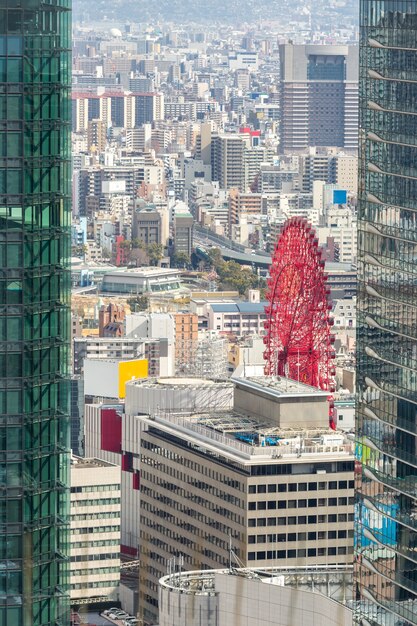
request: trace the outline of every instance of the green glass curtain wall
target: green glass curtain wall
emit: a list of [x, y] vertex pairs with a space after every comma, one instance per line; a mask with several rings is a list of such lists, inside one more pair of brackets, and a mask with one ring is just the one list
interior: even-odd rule
[[71, 0], [1, 0], [0, 5], [0, 456], [0, 626], [69, 626], [68, 580], [69, 468], [69, 331], [70, 281], [69, 266], [70, 244], [70, 154]]

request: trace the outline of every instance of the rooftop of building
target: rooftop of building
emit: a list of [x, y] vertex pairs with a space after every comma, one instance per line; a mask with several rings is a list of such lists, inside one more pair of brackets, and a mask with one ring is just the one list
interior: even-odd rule
[[265, 307], [268, 303], [265, 301], [256, 303], [248, 302], [240, 302], [232, 303], [234, 302], [224, 303], [217, 303], [209, 304], [214, 313], [243, 313], [264, 314]]
[[348, 565], [327, 565], [323, 566], [314, 566], [286, 567], [278, 566], [259, 569], [255, 568], [240, 568], [232, 567], [228, 569], [210, 570], [173, 573], [161, 578], [159, 582], [160, 586], [182, 594], [199, 595], [211, 595], [216, 593], [216, 575], [224, 575], [258, 580], [263, 583], [296, 588], [306, 591], [317, 591], [324, 594], [333, 600], [345, 603], [352, 599], [353, 585], [353, 567]]
[[105, 460], [94, 458], [85, 458], [72, 455], [71, 458], [71, 468], [84, 469], [90, 469], [102, 467], [116, 467], [116, 465], [112, 463], [104, 461]]
[[229, 388], [233, 386], [231, 382], [227, 380], [213, 380], [196, 377], [163, 377], [157, 378], [137, 379], [130, 381], [126, 384], [149, 388], [151, 387], [156, 388], [163, 386], [176, 387], [184, 387], [188, 386], [195, 387], [204, 387], [218, 385], [229, 387]]
[[323, 460], [348, 460], [353, 459], [354, 443], [350, 436], [340, 431], [335, 432], [328, 427], [319, 427], [307, 429], [302, 423], [293, 427], [280, 427], [269, 421], [256, 418], [234, 410], [214, 410], [209, 412], [189, 413], [160, 410], [144, 419], [150, 419], [160, 428], [168, 433], [178, 436], [201, 449], [212, 452], [221, 453], [241, 463], [250, 464], [264, 462], [301, 462]]
[[268, 376], [263, 374], [264, 363], [257, 365], [242, 365], [237, 367], [232, 377], [234, 383], [254, 391], [261, 391], [267, 395], [281, 398], [295, 396], [303, 396], [327, 398], [330, 392], [320, 390], [320, 389], [292, 379], [278, 376]]
[[113, 273], [117, 273], [117, 278], [123, 278], [123, 275], [132, 275], [145, 278], [155, 278], [155, 277], [168, 275], [175, 276], [180, 274], [180, 270], [176, 269], [156, 267], [150, 266], [151, 267], [131, 268], [122, 268], [116, 272], [113, 270], [108, 272], [107, 276], [111, 276]]

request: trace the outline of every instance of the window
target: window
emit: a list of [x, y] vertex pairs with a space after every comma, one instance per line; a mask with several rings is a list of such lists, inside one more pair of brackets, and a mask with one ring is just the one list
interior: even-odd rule
[[[268, 486], [268, 493], [275, 493], [276, 491], [276, 486], [275, 484], [271, 484], [269, 485]], [[278, 486], [281, 487], [281, 486], [282, 485]]]
[[257, 493], [266, 493], [266, 485], [258, 485], [257, 489]]

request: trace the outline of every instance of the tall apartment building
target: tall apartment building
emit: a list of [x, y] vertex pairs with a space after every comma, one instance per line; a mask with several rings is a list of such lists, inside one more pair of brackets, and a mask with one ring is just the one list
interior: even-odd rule
[[245, 189], [245, 162], [244, 157], [246, 144], [246, 138], [242, 135], [225, 134], [223, 135], [212, 135], [210, 144], [212, 176], [212, 181], [218, 181], [221, 189], [225, 189], [236, 188], [244, 193]]
[[0, 167], [0, 254], [2, 269], [0, 296], [1, 309], [0, 324], [0, 401], [1, 481], [0, 570], [1, 574], [0, 621], [4, 626], [52, 626], [69, 623], [68, 568], [69, 493], [68, 488], [69, 458], [69, 426], [70, 274], [69, 270], [71, 206], [70, 202], [71, 58], [70, 0], [55, 3], [2, 0], [0, 12], [0, 53], [3, 83], [0, 108], [2, 152]]
[[194, 220], [192, 214], [187, 210], [185, 209], [180, 212], [175, 212], [174, 216], [173, 225], [174, 247], [176, 253], [185, 253], [189, 258], [191, 256], [193, 245], [193, 230]]
[[141, 126], [142, 124], [155, 122], [155, 121], [164, 119], [164, 95], [161, 93], [133, 93], [132, 96], [134, 100], [135, 112], [135, 126]]
[[99, 154], [105, 150], [107, 139], [107, 127], [103, 121], [99, 119], [95, 119], [88, 122], [87, 131], [87, 140], [88, 150], [95, 153]]
[[71, 604], [85, 603], [94, 604], [118, 601], [120, 577], [120, 495], [121, 467], [98, 459], [73, 457], [71, 462], [70, 543], [71, 564], [70, 569], [70, 590]]
[[231, 189], [229, 195], [229, 232], [230, 234], [232, 225], [240, 223], [242, 216], [254, 215], [258, 216], [262, 214], [262, 194], [258, 193], [242, 193], [235, 189]]
[[175, 350], [175, 364], [176, 372], [183, 372], [187, 371], [187, 366], [190, 366], [194, 361], [198, 337], [198, 315], [191, 313], [182, 313], [174, 313]]
[[279, 47], [280, 57], [281, 127], [280, 151], [288, 154], [300, 152], [311, 146], [337, 146], [356, 152], [358, 144], [358, 46], [326, 45], [304, 45], [282, 44]]
[[360, 4], [361, 48], [360, 102], [361, 164], [359, 172], [358, 310], [357, 365], [357, 461], [356, 594], [360, 597], [355, 618], [357, 624], [417, 624], [417, 442], [416, 415], [417, 393], [416, 359], [417, 349], [417, 275], [416, 252], [417, 208], [417, 171], [416, 76], [417, 2], [362, 0]]

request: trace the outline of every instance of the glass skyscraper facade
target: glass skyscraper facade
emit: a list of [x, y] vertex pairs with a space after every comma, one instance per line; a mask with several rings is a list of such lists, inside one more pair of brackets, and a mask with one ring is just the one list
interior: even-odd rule
[[404, 626], [417, 623], [417, 287], [417, 0], [360, 0], [360, 150], [358, 267], [359, 271], [358, 312], [357, 418], [356, 471], [357, 486], [355, 583], [357, 603], [356, 622], [363, 625]]
[[70, 86], [71, 65], [70, 0], [1, 0], [0, 6], [0, 457], [0, 626], [69, 626], [68, 589], [68, 494], [69, 330], [70, 278], [68, 265], [70, 242]]

